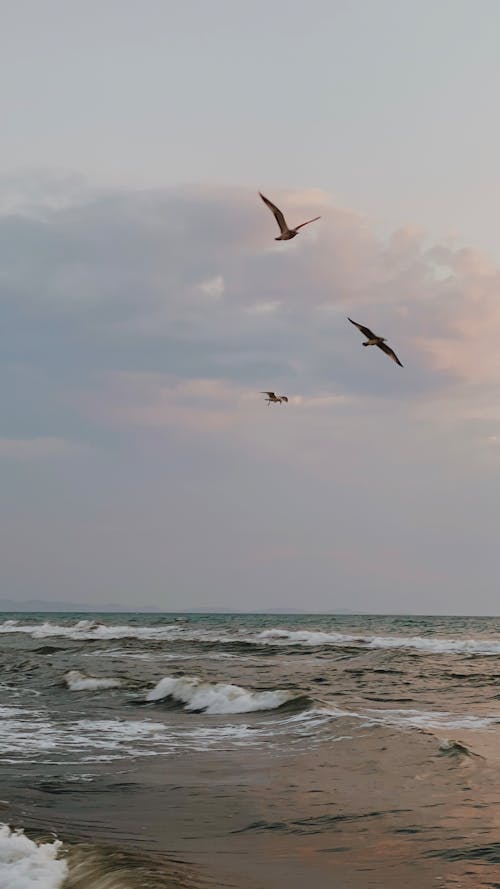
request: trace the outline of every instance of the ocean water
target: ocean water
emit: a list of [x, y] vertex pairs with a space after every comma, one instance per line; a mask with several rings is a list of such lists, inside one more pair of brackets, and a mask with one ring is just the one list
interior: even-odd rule
[[340, 887], [500, 886], [500, 618], [402, 616], [69, 614], [0, 614], [0, 888], [10, 889], [119, 889], [211, 886], [260, 887]]

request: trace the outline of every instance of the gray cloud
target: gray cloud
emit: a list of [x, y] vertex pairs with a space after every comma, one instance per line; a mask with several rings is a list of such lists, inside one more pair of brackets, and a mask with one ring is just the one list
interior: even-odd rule
[[[321, 212], [322, 222], [289, 244], [274, 243], [274, 221], [255, 195], [245, 190], [190, 187], [144, 192], [96, 192], [76, 179], [54, 185], [41, 179], [22, 194], [22, 181], [12, 181], [0, 220], [0, 399], [0, 469], [5, 475], [0, 542], [6, 594], [133, 601], [139, 587], [148, 600], [169, 607], [216, 599], [234, 605], [301, 605], [305, 599], [320, 608], [350, 603], [365, 610], [492, 610], [495, 551], [490, 532], [492, 491], [498, 496], [496, 441], [500, 420], [490, 401], [500, 373], [492, 340], [481, 350], [481, 340], [496, 318], [498, 271], [474, 250], [430, 243], [411, 226], [383, 241], [364, 218], [336, 207], [320, 192], [275, 193], [291, 219]], [[406, 365], [401, 371], [376, 350], [362, 348], [360, 334], [345, 321], [348, 314], [386, 336]], [[270, 387], [290, 395], [289, 406], [267, 410], [258, 391]], [[474, 607], [468, 595], [474, 579], [470, 558], [483, 560]]]

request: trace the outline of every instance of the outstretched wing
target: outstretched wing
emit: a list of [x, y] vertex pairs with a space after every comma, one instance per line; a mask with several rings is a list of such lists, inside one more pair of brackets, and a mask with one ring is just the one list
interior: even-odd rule
[[280, 397], [282, 401], [288, 403], [288, 397], [284, 395], [281, 395]]
[[277, 222], [280, 229], [281, 233], [288, 231], [288, 227], [283, 214], [281, 210], [277, 207], [267, 198], [263, 194], [259, 192], [260, 197], [272, 212]]
[[378, 347], [384, 352], [397, 364], [402, 367], [403, 367], [402, 363], [399, 360], [397, 356], [393, 350], [385, 343], [377, 343]]
[[363, 334], [365, 336], [369, 339], [371, 339], [375, 338], [375, 334], [368, 328], [360, 324], [359, 324], [348, 317], [348, 319], [350, 323], [357, 327]]
[[262, 392], [259, 394], [265, 394], [270, 398], [276, 398], [276, 397], [275, 393], [271, 391], [266, 391], [268, 392]]
[[322, 217], [318, 216], [299, 225], [295, 227], [295, 231], [297, 231], [306, 225], [318, 220]]

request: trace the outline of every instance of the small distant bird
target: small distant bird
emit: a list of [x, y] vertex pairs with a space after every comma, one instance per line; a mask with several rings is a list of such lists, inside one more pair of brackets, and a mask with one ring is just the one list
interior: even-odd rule
[[279, 226], [281, 234], [275, 240], [280, 241], [289, 240], [295, 237], [298, 233], [299, 229], [321, 218], [320, 216], [314, 218], [297, 226], [295, 229], [289, 229], [281, 210], [277, 207], [267, 198], [263, 194], [259, 192], [260, 197], [272, 212]]
[[403, 368], [402, 364], [399, 360], [395, 353], [387, 344], [385, 338], [376, 335], [368, 328], [348, 318], [349, 321], [361, 331], [363, 335], [367, 337], [367, 341], [362, 344], [364, 346], [370, 346], [374, 345], [377, 346], [397, 364]]
[[281, 403], [283, 402], [288, 403], [288, 397], [284, 395], [277, 396], [274, 392], [269, 391], [259, 393], [267, 395], [266, 400], [269, 407], [271, 403]]

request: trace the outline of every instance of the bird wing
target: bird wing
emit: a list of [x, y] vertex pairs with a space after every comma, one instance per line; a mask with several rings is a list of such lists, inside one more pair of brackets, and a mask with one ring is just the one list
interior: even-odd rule
[[295, 231], [297, 231], [306, 225], [310, 224], [310, 223], [318, 220], [322, 217], [318, 216], [299, 225], [295, 227]]
[[264, 203], [267, 205], [274, 215], [280, 229], [281, 233], [288, 231], [288, 227], [283, 214], [281, 210], [277, 207], [267, 198], [263, 194], [259, 192], [259, 194]]
[[270, 398], [276, 398], [275, 392], [267, 391], [266, 392], [262, 392], [259, 394], [265, 394]]
[[400, 366], [403, 367], [402, 363], [399, 360], [397, 356], [393, 350], [385, 343], [377, 343], [378, 347], [384, 352], [396, 363]]
[[375, 338], [375, 334], [368, 328], [360, 324], [359, 324], [348, 317], [348, 320], [362, 332], [368, 339], [372, 339]]
[[284, 395], [281, 395], [280, 397], [282, 401], [288, 403], [288, 397]]

